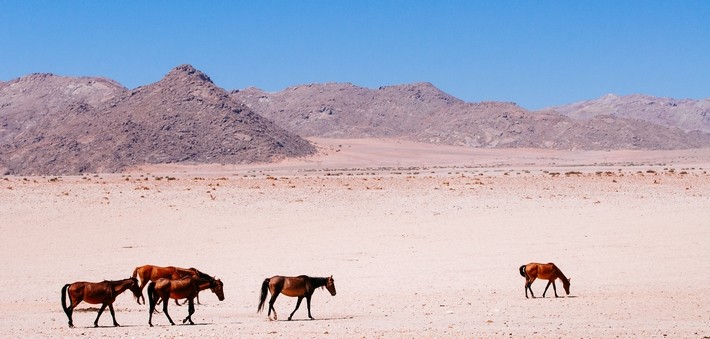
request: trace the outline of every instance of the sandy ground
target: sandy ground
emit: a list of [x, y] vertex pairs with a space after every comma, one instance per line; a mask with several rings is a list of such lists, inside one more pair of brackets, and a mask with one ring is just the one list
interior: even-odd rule
[[[5, 337], [370, 337], [644, 337], [701, 338], [710, 336], [710, 156], [710, 149], [669, 152], [603, 152], [520, 150], [477, 150], [379, 140], [314, 140], [323, 148], [320, 156], [262, 166], [167, 166], [138, 168], [124, 174], [95, 174], [73, 177], [0, 177], [0, 225], [3, 291], [0, 295], [0, 336]], [[170, 326], [163, 314], [154, 315], [154, 328], [147, 326], [147, 306], [137, 304], [127, 291], [114, 302], [120, 328], [112, 327], [108, 311], [101, 317], [99, 328], [92, 328], [97, 306], [82, 303], [74, 314], [75, 328], [70, 329], [60, 303], [60, 290], [66, 282], [126, 279], [137, 265], [149, 264], [196, 267], [223, 280], [226, 300], [221, 301], [205, 290], [193, 318], [198, 324]], [[274, 275], [334, 276], [338, 293], [334, 298], [324, 290], [315, 292], [311, 308], [316, 321], [307, 320], [305, 302], [291, 321], [283, 321], [295, 307], [295, 298], [280, 296], [275, 305], [281, 320], [269, 321], [265, 313], [256, 314], [260, 285], [264, 278]], [[555, 262], [572, 281], [570, 296], [526, 299], [518, 266], [532, 261]], [[174, 320], [185, 318], [188, 307], [169, 304]], [[532, 287], [540, 297], [546, 282], [536, 281]]]

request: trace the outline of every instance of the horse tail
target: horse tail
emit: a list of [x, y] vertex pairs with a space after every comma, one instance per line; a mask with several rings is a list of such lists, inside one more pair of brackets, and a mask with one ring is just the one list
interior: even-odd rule
[[151, 315], [154, 312], [157, 299], [157, 293], [155, 289], [155, 282], [150, 282], [148, 286], [147, 290], [149, 305], [149, 311]]
[[68, 315], [69, 315], [69, 308], [67, 307], [66, 298], [68, 293], [67, 290], [70, 285], [71, 284], [65, 284], [62, 289], [61, 292], [61, 301], [64, 312]]
[[522, 277], [526, 277], [526, 265], [522, 265], [521, 267], [520, 265], [519, 272]]
[[260, 297], [260, 301], [258, 307], [258, 313], [262, 311], [264, 306], [268, 291], [269, 284], [270, 280], [269, 278], [266, 278], [262, 284]]

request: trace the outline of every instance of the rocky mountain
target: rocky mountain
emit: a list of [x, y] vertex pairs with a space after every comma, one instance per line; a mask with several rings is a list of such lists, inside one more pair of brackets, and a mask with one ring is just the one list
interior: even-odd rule
[[[169, 163], [244, 163], [268, 161], [280, 158], [302, 156], [314, 153], [316, 148], [305, 140], [284, 130], [231, 98], [228, 93], [214, 84], [207, 75], [188, 65], [183, 65], [171, 70], [161, 81], [132, 90], [125, 90], [100, 98], [86, 99], [67, 90], [75, 81], [67, 81], [56, 91], [37, 96], [38, 106], [47, 107], [46, 111], [33, 111], [32, 107], [24, 109], [25, 115], [34, 117], [32, 123], [17, 120], [12, 126], [20, 126], [19, 132], [7, 133], [0, 145], [0, 167], [5, 167], [5, 172], [15, 174], [74, 174], [86, 172], [115, 172], [133, 165]], [[20, 94], [28, 88], [49, 88], [44, 82], [55, 76], [43, 76], [23, 80], [29, 84], [15, 88]], [[0, 116], [10, 115], [2, 107]]]
[[0, 142], [6, 138], [11, 138], [25, 128], [36, 125], [38, 121], [49, 117], [70, 105], [82, 102], [91, 107], [97, 107], [127, 91], [123, 86], [109, 79], [93, 77], [83, 77], [75, 78], [58, 76], [50, 74], [41, 74], [37, 73], [22, 77], [9, 82], [0, 83]]
[[180, 65], [158, 82], [130, 90], [109, 79], [85, 77], [74, 78], [45, 74], [33, 74], [0, 84], [0, 173], [23, 174], [75, 174], [87, 172], [115, 172], [134, 165], [170, 163], [250, 163], [313, 154], [317, 150], [303, 137], [356, 138], [370, 137], [403, 139], [421, 142], [491, 148], [612, 149], [678, 149], [710, 147], [708, 100], [693, 101], [636, 96], [607, 96], [600, 99], [533, 112], [511, 103], [497, 102], [465, 102], [445, 93], [429, 83], [415, 83], [370, 89], [345, 83], [331, 83], [294, 86], [273, 94], [254, 88], [227, 92], [214, 84], [208, 76], [189, 65]]
[[270, 94], [254, 88], [232, 92], [232, 96], [237, 100], [243, 102], [260, 114], [274, 121], [283, 127], [303, 137], [317, 136], [328, 137], [387, 137], [418, 133], [422, 128], [422, 121], [426, 120], [435, 112], [463, 102], [439, 90], [429, 83], [381, 87], [378, 91], [343, 83], [329, 83], [327, 84], [314, 84], [291, 87], [281, 92]]
[[286, 129], [304, 137], [336, 137], [351, 138], [374, 137], [401, 138], [414, 141], [476, 147], [523, 147], [569, 149], [679, 149], [710, 146], [710, 135], [702, 133], [686, 133], [678, 128], [659, 125], [640, 120], [611, 115], [601, 115], [592, 119], [574, 119], [552, 110], [537, 112], [530, 112], [512, 103], [490, 102], [468, 103], [446, 94], [429, 83], [422, 83], [367, 89], [350, 84], [330, 83], [295, 86], [276, 93], [269, 93], [253, 88], [231, 92], [233, 97]]
[[699, 130], [710, 134], [710, 99], [697, 100], [689, 99], [679, 99], [656, 97], [638, 94], [623, 96], [608, 94], [597, 99], [548, 108], [570, 117], [582, 120], [587, 120], [599, 115], [608, 115], [648, 121], [654, 124], [677, 127], [685, 131]]

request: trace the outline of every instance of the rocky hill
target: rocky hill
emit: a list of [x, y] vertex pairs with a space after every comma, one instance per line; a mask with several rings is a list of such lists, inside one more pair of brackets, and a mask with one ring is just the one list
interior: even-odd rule
[[[44, 82], [59, 78], [52, 76], [32, 76], [9, 83], [19, 93], [35, 93], [37, 107], [47, 107], [45, 111], [33, 111], [33, 107], [18, 109], [22, 105], [14, 103], [12, 112], [25, 112], [24, 115], [6, 113], [6, 106], [0, 112], [5, 122], [7, 116], [31, 117], [33, 121], [15, 119], [7, 123], [7, 130], [0, 146], [0, 161], [8, 174], [74, 174], [86, 172], [115, 172], [130, 166], [142, 164], [177, 163], [246, 163], [268, 161], [280, 158], [302, 156], [314, 153], [316, 149], [309, 142], [284, 130], [231, 98], [228, 93], [214, 84], [208, 76], [188, 65], [182, 65], [172, 70], [159, 82], [132, 90], [103, 91], [102, 97], [92, 96], [90, 100], [66, 89], [75, 85], [76, 79], [64, 79], [63, 84], [49, 86]], [[54, 92], [46, 93], [45, 88], [59, 88]]]
[[0, 83], [0, 143], [6, 138], [11, 138], [23, 129], [36, 125], [40, 120], [49, 118], [72, 104], [83, 103], [91, 107], [97, 107], [127, 91], [123, 86], [109, 79], [92, 77], [83, 77], [75, 78], [58, 76], [50, 74], [41, 74], [37, 73], [22, 77], [9, 82]]
[[331, 83], [296, 86], [274, 93], [268, 93], [254, 88], [232, 91], [233, 97], [288, 130], [302, 136], [357, 138], [368, 137], [401, 138], [421, 142], [480, 147], [524, 147], [568, 149], [680, 149], [710, 146], [710, 135], [699, 133], [687, 133], [677, 128], [655, 124], [640, 120], [611, 115], [601, 115], [593, 119], [574, 119], [552, 110], [537, 112], [530, 112], [512, 103], [491, 102], [467, 103], [453, 97], [426, 83], [382, 87], [378, 89], [368, 89], [349, 84]]
[[158, 82], [130, 90], [109, 79], [85, 77], [74, 78], [43, 74], [33, 74], [0, 84], [0, 173], [23, 174], [75, 174], [87, 172], [116, 172], [134, 165], [170, 163], [251, 163], [312, 154], [317, 150], [303, 137], [354, 138], [397, 138], [420, 142], [492, 148], [611, 149], [684, 149], [710, 146], [708, 115], [709, 100], [700, 101], [665, 99], [640, 96], [618, 97], [614, 96], [535, 112], [531, 112], [512, 103], [494, 102], [468, 103], [447, 94], [429, 83], [407, 84], [370, 89], [345, 83], [310, 84], [291, 87], [276, 93], [268, 93], [255, 88], [226, 92], [212, 82], [208, 76], [189, 65], [181, 65], [172, 70]]
[[699, 130], [710, 134], [710, 99], [697, 100], [689, 99], [679, 99], [656, 97], [638, 94], [623, 96], [609, 94], [597, 99], [548, 108], [575, 119], [587, 120], [599, 115], [607, 115], [616, 116], [647, 121], [655, 124], [680, 128], [685, 131]]
[[241, 91], [232, 91], [232, 96], [257, 112], [289, 130], [304, 137], [316, 136], [329, 137], [387, 137], [414, 134], [422, 130], [422, 122], [430, 118], [435, 112], [463, 102], [437, 89], [429, 83], [382, 87], [378, 90], [372, 90], [350, 84], [336, 83], [314, 84], [291, 87], [277, 93], [268, 93], [252, 88]]

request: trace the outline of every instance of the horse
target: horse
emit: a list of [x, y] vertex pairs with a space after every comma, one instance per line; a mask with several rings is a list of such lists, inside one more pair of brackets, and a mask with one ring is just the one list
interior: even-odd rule
[[[141, 298], [143, 298], [143, 304], [145, 304], [145, 299], [142, 293], [144, 287], [151, 281], [156, 281], [161, 278], [164, 278], [174, 280], [189, 276], [200, 276], [206, 279], [210, 279], [210, 276], [194, 268], [183, 268], [171, 266], [164, 267], [152, 265], [144, 265], [135, 268], [131, 276], [135, 278], [140, 278], [141, 283], [140, 284]], [[199, 300], [199, 296], [197, 296], [197, 303], [200, 304]], [[176, 305], [180, 305], [176, 299], [175, 301]], [[140, 300], [137, 301], [140, 305]]]
[[168, 299], [172, 298], [176, 300], [186, 298], [188, 299], [188, 316], [183, 320], [183, 324], [188, 321], [190, 324], [194, 324], [190, 316], [195, 312], [194, 299], [200, 291], [209, 287], [213, 293], [215, 293], [220, 301], [224, 300], [223, 285], [222, 281], [211, 277], [205, 278], [198, 276], [187, 276], [180, 279], [173, 280], [164, 278], [161, 278], [149, 283], [148, 287], [149, 305], [149, 324], [152, 328], [152, 316], [155, 310], [155, 306], [160, 299], [163, 303], [163, 311], [171, 325], [175, 325], [168, 313]]
[[289, 322], [299, 307], [304, 297], [306, 298], [308, 311], [308, 316], [311, 320], [315, 319], [311, 315], [311, 297], [316, 289], [325, 287], [333, 297], [337, 294], [332, 275], [329, 277], [311, 277], [304, 275], [296, 277], [275, 276], [265, 279], [262, 284], [260, 300], [257, 313], [262, 312], [266, 299], [267, 291], [271, 293], [269, 304], [268, 318], [271, 319], [271, 312], [273, 309], [274, 315], [273, 320], [277, 320], [277, 314], [273, 305], [280, 292], [289, 297], [299, 297], [295, 308], [288, 318]]
[[[63, 309], [68, 318], [68, 324], [70, 328], [74, 327], [73, 323], [72, 314], [75, 307], [82, 301], [92, 304], [102, 304], [94, 323], [94, 327], [98, 327], [98, 321], [104, 310], [108, 306], [112, 317], [114, 326], [120, 326], [116, 321], [114, 309], [112, 305], [118, 295], [129, 289], [133, 292], [135, 298], [138, 299], [141, 294], [138, 285], [137, 279], [131, 277], [126, 279], [114, 281], [90, 282], [76, 282], [69, 284], [65, 284], [61, 290], [61, 301]], [[68, 294], [70, 300], [70, 304], [68, 307], [66, 299]]]
[[535, 281], [536, 278], [548, 280], [548, 283], [543, 293], [543, 299], [549, 286], [552, 285], [556, 297], [558, 297], [556, 290], [555, 280], [559, 278], [562, 281], [564, 289], [568, 296], [570, 293], [570, 284], [571, 278], [567, 278], [557, 266], [553, 263], [544, 264], [536, 263], [528, 263], [530, 264], [520, 266], [519, 272], [525, 279], [525, 294], [528, 299], [528, 289], [533, 298], [535, 297], [531, 288], [531, 284]]

